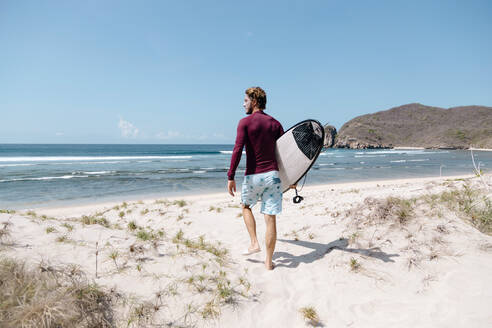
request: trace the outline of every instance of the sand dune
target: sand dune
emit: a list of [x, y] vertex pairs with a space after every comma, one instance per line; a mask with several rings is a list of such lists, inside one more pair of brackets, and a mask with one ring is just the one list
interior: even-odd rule
[[[278, 238], [274, 260], [276, 267], [272, 272], [263, 269], [264, 252], [249, 256], [240, 255], [248, 245], [249, 238], [240, 215], [239, 195], [233, 198], [225, 193], [156, 200], [147, 200], [65, 207], [0, 214], [0, 223], [9, 222], [9, 235], [2, 237], [2, 255], [25, 261], [34, 267], [41, 263], [54, 267], [75, 263], [92, 280], [103, 287], [116, 289], [129, 301], [117, 305], [117, 326], [136, 325], [168, 324], [172, 326], [225, 327], [303, 327], [311, 324], [329, 327], [490, 327], [492, 323], [492, 287], [492, 237], [476, 229], [478, 222], [466, 222], [470, 218], [455, 204], [460, 195], [475, 197], [474, 206], [491, 194], [478, 178], [467, 176], [448, 178], [428, 178], [340, 184], [307, 187], [300, 193], [306, 198], [302, 204], [293, 204], [290, 193], [285, 194], [284, 210], [277, 220]], [[319, 323], [305, 321], [299, 309], [312, 306], [319, 318]], [[254, 208], [259, 238], [263, 242], [265, 227], [258, 207]], [[150, 310], [139, 316], [135, 311], [142, 303]], [[484, 180], [492, 188], [492, 179], [487, 175]]]

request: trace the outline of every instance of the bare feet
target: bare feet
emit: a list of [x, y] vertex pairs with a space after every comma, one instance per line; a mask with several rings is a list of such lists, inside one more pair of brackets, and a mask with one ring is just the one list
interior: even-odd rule
[[261, 251], [260, 247], [254, 248], [249, 247], [247, 251], [243, 252], [242, 255], [249, 255], [257, 253]]
[[269, 270], [273, 270], [275, 266], [273, 262], [270, 262], [269, 264], [265, 262], [266, 269]]

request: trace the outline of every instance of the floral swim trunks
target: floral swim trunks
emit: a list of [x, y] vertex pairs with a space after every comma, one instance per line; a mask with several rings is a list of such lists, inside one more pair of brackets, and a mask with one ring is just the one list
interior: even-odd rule
[[261, 199], [262, 206], [261, 207], [261, 213], [265, 214], [274, 215], [280, 214], [282, 210], [282, 197], [281, 182], [278, 171], [270, 171], [270, 172], [248, 175], [245, 176], [242, 186], [241, 198], [242, 204], [247, 206], [252, 207]]

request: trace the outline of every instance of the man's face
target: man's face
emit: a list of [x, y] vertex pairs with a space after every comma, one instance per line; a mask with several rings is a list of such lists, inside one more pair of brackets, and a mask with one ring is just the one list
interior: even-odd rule
[[253, 103], [250, 98], [246, 95], [245, 95], [243, 107], [245, 108], [246, 114], [248, 114], [248, 115], [252, 113], [254, 108]]

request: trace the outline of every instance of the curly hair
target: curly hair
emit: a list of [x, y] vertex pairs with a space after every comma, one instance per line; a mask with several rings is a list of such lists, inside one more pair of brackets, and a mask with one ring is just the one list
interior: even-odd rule
[[265, 109], [267, 100], [266, 93], [262, 88], [258, 87], [250, 87], [245, 92], [246, 94], [252, 101], [256, 101], [256, 106], [260, 109]]

